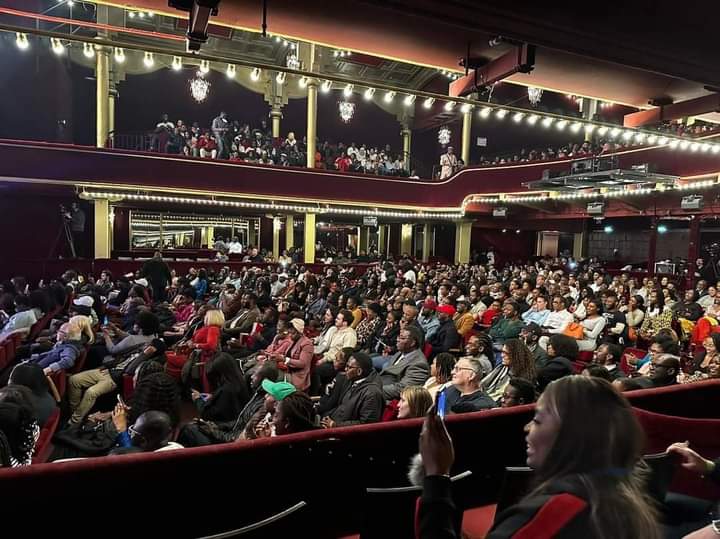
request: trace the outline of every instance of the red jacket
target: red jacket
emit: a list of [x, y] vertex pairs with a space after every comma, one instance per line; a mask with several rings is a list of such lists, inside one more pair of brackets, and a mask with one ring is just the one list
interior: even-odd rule
[[300, 391], [306, 391], [309, 389], [311, 382], [310, 378], [314, 348], [311, 340], [302, 335], [291, 347], [286, 354], [288, 371], [286, 375], [286, 381], [291, 383]]

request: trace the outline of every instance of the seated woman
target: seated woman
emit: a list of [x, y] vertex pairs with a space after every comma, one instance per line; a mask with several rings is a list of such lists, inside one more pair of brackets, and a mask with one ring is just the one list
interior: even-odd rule
[[626, 305], [621, 306], [619, 310], [625, 314], [628, 327], [628, 338], [633, 344], [637, 339], [638, 333], [645, 316], [644, 303], [643, 297], [639, 295], [632, 295], [629, 299]]
[[[593, 377], [569, 376], [549, 385], [538, 401], [533, 419], [525, 428], [527, 435], [527, 465], [534, 470], [534, 488], [519, 503], [496, 515], [488, 539], [516, 537], [641, 537], [645, 539], [658, 539], [662, 537], [659, 517], [650, 500], [638, 471], [643, 449], [642, 429], [627, 400], [606, 381]], [[454, 458], [452, 442], [443, 421], [433, 411], [427, 416], [420, 438], [420, 450], [425, 471], [424, 490], [418, 513], [419, 537], [456, 538], [454, 523], [456, 511], [452, 500], [449, 474]], [[551, 519], [546, 516], [550, 513], [557, 516]]]
[[205, 315], [203, 321], [203, 326], [195, 332], [188, 343], [180, 347], [176, 347], [175, 351], [167, 353], [167, 371], [170, 375], [179, 380], [182, 372], [182, 368], [192, 351], [199, 350], [201, 355], [200, 360], [207, 361], [220, 347], [221, 330], [225, 323], [225, 318], [222, 312], [218, 309], [210, 309]]
[[190, 395], [202, 419], [208, 421], [222, 422], [231, 420], [237, 416], [249, 400], [248, 390], [236, 359], [227, 353], [218, 353], [207, 363], [206, 371], [211, 390], [211, 394], [203, 394], [193, 389]]
[[503, 343], [501, 351], [501, 363], [496, 367], [482, 380], [481, 385], [482, 389], [488, 394], [493, 401], [499, 402], [508, 383], [512, 377], [520, 377], [534, 382], [536, 378], [535, 362], [532, 354], [524, 343], [518, 339], [508, 339]]
[[645, 342], [649, 341], [663, 329], [671, 329], [672, 321], [673, 312], [665, 307], [663, 295], [653, 290], [649, 295], [648, 305], [642, 325], [640, 327], [639, 335]]
[[40, 429], [30, 402], [14, 402], [8, 400], [0, 402], [0, 467], [17, 467], [30, 465], [36, 442], [39, 435]]
[[425, 383], [424, 387], [429, 393], [434, 403], [438, 392], [451, 383], [453, 369], [457, 361], [456, 357], [449, 353], [444, 352], [435, 356], [431, 365], [431, 377]]
[[316, 414], [312, 400], [305, 393], [297, 391], [285, 397], [277, 403], [272, 420], [271, 431], [271, 435], [278, 436], [314, 430], [318, 428], [315, 423]]
[[602, 308], [599, 300], [591, 299], [586, 302], [586, 316], [580, 323], [583, 329], [583, 338], [577, 341], [579, 350], [584, 351], [594, 351], [597, 347], [597, 340], [604, 330], [606, 323], [606, 319], [602, 315]]
[[402, 390], [399, 405], [397, 419], [405, 419], [421, 417], [425, 416], [433, 403], [433, 399], [426, 388], [418, 386], [409, 386]]
[[548, 384], [553, 381], [573, 373], [573, 366], [572, 362], [576, 360], [578, 353], [578, 341], [569, 336], [557, 334], [551, 336], [548, 344], [547, 351], [549, 359], [545, 366], [537, 373], [537, 382], [539, 391], [543, 391]]

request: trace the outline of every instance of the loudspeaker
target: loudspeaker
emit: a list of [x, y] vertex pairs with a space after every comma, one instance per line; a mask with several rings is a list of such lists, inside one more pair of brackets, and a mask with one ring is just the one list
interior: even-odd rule
[[494, 207], [492, 213], [493, 217], [498, 217], [503, 218], [507, 217], [507, 207]]
[[602, 216], [604, 213], [604, 202], [592, 202], [587, 204], [587, 214], [591, 216]]
[[704, 200], [702, 195], [690, 195], [682, 198], [681, 203], [681, 209], [686, 210], [698, 210], [702, 209], [704, 204]]

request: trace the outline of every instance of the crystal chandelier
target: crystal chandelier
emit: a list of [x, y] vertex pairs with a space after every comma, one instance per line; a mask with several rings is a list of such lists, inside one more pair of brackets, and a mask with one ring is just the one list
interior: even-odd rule
[[339, 102], [339, 112], [341, 120], [345, 123], [349, 123], [354, 115], [355, 108], [355, 104], [347, 101], [342, 101], [344, 102]]
[[528, 87], [527, 90], [528, 96], [528, 100], [534, 108], [540, 101], [543, 93], [542, 89], [534, 87]]
[[451, 131], [446, 127], [444, 127], [439, 130], [438, 135], [438, 142], [442, 145], [444, 146], [450, 143], [451, 137]]
[[190, 81], [190, 93], [194, 100], [198, 103], [202, 103], [206, 99], [209, 94], [211, 83], [206, 80], [202, 77], [202, 73], [198, 72], [195, 78]]

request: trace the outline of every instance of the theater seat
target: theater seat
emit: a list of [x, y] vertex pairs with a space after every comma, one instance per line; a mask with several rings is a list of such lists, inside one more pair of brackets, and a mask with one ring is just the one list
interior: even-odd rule
[[34, 454], [32, 460], [32, 464], [45, 463], [50, 456], [53, 447], [51, 441], [59, 424], [60, 418], [60, 409], [57, 407], [42, 428], [35, 446]]
[[497, 508], [497, 504], [493, 504], [467, 510], [463, 512], [462, 528], [462, 535], [464, 539], [484, 539], [492, 527], [496, 513]]
[[82, 371], [86, 362], [87, 356], [88, 356], [89, 346], [85, 345], [83, 348], [74, 365], [70, 370], [70, 374], [76, 374]]

